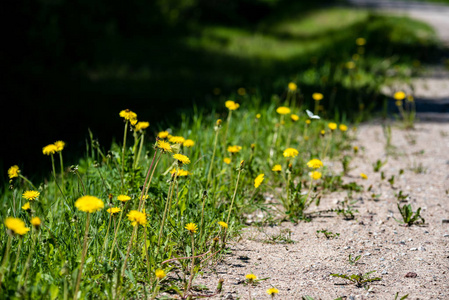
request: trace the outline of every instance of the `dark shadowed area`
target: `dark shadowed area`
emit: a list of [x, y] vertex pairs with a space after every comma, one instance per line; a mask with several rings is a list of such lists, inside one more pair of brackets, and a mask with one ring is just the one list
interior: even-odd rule
[[[50, 166], [49, 158], [42, 156], [42, 147], [59, 139], [68, 143], [64, 154], [69, 164], [75, 163], [84, 152], [89, 127], [102, 146], [108, 148], [114, 137], [120, 141], [124, 127], [118, 111], [128, 108], [137, 112], [140, 121], [150, 121], [151, 133], [176, 123], [182, 113], [189, 114], [195, 105], [206, 112], [215, 109], [221, 110], [226, 98], [244, 101], [256, 94], [268, 102], [273, 94], [282, 95], [289, 81], [297, 82], [302, 92], [297, 101], [308, 103], [313, 92], [320, 91], [333, 97], [325, 103], [329, 109], [328, 114], [352, 118], [351, 112], [382, 105], [377, 83], [373, 84], [376, 73], [367, 71], [366, 82], [358, 85], [348, 85], [339, 76], [340, 68], [357, 51], [356, 38], [362, 36], [368, 40], [366, 58], [383, 62], [385, 57], [394, 57], [395, 61], [383, 67], [379, 64], [379, 76], [394, 63], [430, 60], [438, 56], [439, 50], [435, 43], [410, 33], [429, 30], [416, 23], [413, 27], [403, 27], [401, 18], [391, 20], [363, 11], [351, 11], [334, 5], [344, 5], [344, 1], [302, 1], [280, 0], [173, 0], [141, 1], [44, 0], [38, 1], [7, 1], [9, 27], [1, 57], [5, 72], [2, 93], [2, 110], [10, 112], [0, 121], [5, 145], [0, 164], [2, 171], [0, 178], [6, 179], [6, 169], [15, 163], [27, 174], [38, 176], [48, 173]], [[326, 77], [314, 70], [325, 67]]]

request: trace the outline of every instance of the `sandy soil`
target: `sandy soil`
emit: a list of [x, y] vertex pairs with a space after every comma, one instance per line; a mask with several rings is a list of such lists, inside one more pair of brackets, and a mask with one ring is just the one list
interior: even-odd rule
[[[248, 299], [248, 286], [244, 284], [245, 274], [252, 273], [261, 278], [268, 278], [252, 288], [252, 299], [270, 299], [265, 290], [273, 286], [280, 290], [277, 299], [299, 299], [306, 295], [319, 299], [393, 299], [397, 291], [402, 296], [409, 293], [409, 299], [449, 299], [449, 222], [449, 168], [449, 123], [418, 123], [415, 130], [406, 131], [393, 127], [392, 136], [395, 156], [387, 156], [385, 148], [385, 138], [380, 124], [371, 123], [360, 127], [354, 144], [363, 149], [351, 163], [352, 169], [344, 181], [354, 181], [366, 187], [373, 185], [372, 191], [354, 194], [354, 199], [359, 200], [353, 205], [358, 211], [354, 220], [347, 221], [333, 213], [323, 215], [308, 223], [302, 222], [296, 225], [286, 222], [278, 226], [259, 228], [252, 226], [245, 229], [240, 240], [230, 243], [231, 254], [195, 281], [195, 284], [204, 284], [214, 289], [219, 278], [224, 278], [223, 293], [214, 299]], [[408, 201], [415, 211], [420, 206], [426, 222], [424, 226], [403, 227], [393, 218], [402, 219], [396, 205], [397, 201], [395, 196], [400, 190], [409, 195]], [[333, 273], [357, 274], [376, 270], [371, 277], [382, 277], [381, 281], [369, 284], [369, 288], [359, 288], [343, 279], [329, 276]], [[343, 201], [346, 193], [328, 194], [318, 207], [311, 207], [310, 211], [335, 208], [337, 201]], [[374, 172], [372, 164], [379, 159], [388, 161], [381, 169], [387, 178], [397, 175], [393, 187], [385, 180], [380, 180], [380, 173]], [[266, 244], [271, 237], [282, 234], [288, 238], [287, 230], [291, 231], [290, 238], [294, 244]], [[316, 231], [322, 228], [341, 235], [332, 239], [316, 236]], [[362, 256], [356, 265], [349, 264], [348, 259], [349, 254]], [[368, 174], [368, 180], [364, 180], [358, 175], [362, 172]], [[377, 201], [372, 200], [371, 193], [379, 194]], [[405, 277], [410, 272], [416, 273], [416, 277]], [[331, 168], [338, 169], [340, 164], [335, 163]], [[398, 177], [399, 169], [405, 170], [402, 175]], [[423, 173], [417, 173], [419, 168]]]

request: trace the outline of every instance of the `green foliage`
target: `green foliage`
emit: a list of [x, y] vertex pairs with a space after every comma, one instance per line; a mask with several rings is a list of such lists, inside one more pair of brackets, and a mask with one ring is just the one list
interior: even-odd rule
[[352, 254], [349, 254], [348, 261], [350, 265], [356, 265], [358, 261], [359, 259], [360, 261], [361, 255], [355, 256], [357, 257], [352, 257]]
[[381, 160], [377, 160], [372, 166], [373, 166], [373, 171], [375, 172], [379, 172], [382, 167], [387, 163], [387, 160], [386, 160], [382, 162]]
[[357, 274], [348, 275], [344, 274], [330, 274], [331, 276], [345, 279], [353, 283], [358, 287], [363, 287], [367, 285], [368, 283], [383, 280], [379, 277], [370, 278], [369, 275], [376, 271], [371, 271], [364, 274], [361, 273]]
[[335, 238], [340, 236], [340, 233], [334, 233], [329, 231], [325, 229], [321, 229], [323, 230], [317, 230], [316, 233], [317, 237], [319, 237], [319, 235], [321, 232], [326, 239], [330, 239]]
[[408, 298], [409, 294], [407, 294], [401, 297], [400, 298], [399, 293], [398, 291], [395, 295], [395, 296], [394, 300], [399, 300], [397, 299], [402, 300], [403, 300], [407, 298]]
[[408, 226], [412, 226], [414, 224], [418, 223], [419, 220], [421, 220], [423, 225], [425, 223], [425, 219], [420, 216], [421, 208], [420, 206], [417, 211], [414, 213], [412, 209], [411, 204], [405, 204], [401, 207], [400, 203], [398, 201], [397, 206], [399, 211], [402, 217], [402, 220], [398, 220], [396, 221], [401, 222], [408, 225]]

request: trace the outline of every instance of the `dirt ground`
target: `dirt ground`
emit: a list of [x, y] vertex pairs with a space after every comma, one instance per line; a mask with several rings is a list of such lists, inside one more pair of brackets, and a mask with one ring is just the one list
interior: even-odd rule
[[[334, 213], [328, 213], [313, 219], [310, 223], [302, 222], [296, 225], [285, 221], [279, 226], [259, 228], [251, 225], [245, 229], [240, 240], [230, 243], [232, 254], [195, 281], [195, 285], [203, 283], [213, 289], [220, 278], [224, 279], [223, 293], [214, 299], [248, 299], [248, 286], [244, 284], [245, 274], [254, 273], [259, 279], [267, 278], [251, 288], [252, 299], [271, 299], [266, 292], [267, 288], [276, 287], [280, 293], [274, 299], [299, 299], [306, 295], [319, 299], [394, 299], [396, 292], [401, 296], [409, 294], [409, 299], [449, 299], [449, 123], [422, 122], [417, 124], [415, 130], [405, 130], [392, 126], [392, 155], [387, 156], [385, 135], [380, 124], [372, 123], [360, 126], [355, 143], [361, 150], [350, 164], [353, 168], [345, 178], [345, 182], [354, 181], [366, 187], [372, 185], [372, 191], [352, 195], [357, 202], [353, 206], [358, 210], [353, 220], [346, 220]], [[425, 226], [404, 227], [394, 219], [401, 219], [395, 196], [400, 190], [409, 195], [407, 203], [411, 204], [414, 211], [421, 207], [421, 214], [425, 219]], [[371, 283], [365, 288], [359, 288], [341, 278], [331, 277], [330, 273], [355, 274], [364, 273], [374, 271], [370, 277], [381, 277], [381, 281]], [[344, 200], [346, 193], [339, 192], [325, 196], [319, 207], [311, 207], [309, 211], [336, 208], [338, 201]], [[374, 172], [372, 164], [379, 160], [388, 162], [381, 169], [387, 179], [381, 180], [380, 172]], [[317, 236], [316, 231], [325, 229], [341, 235], [328, 239], [322, 235]], [[350, 254], [354, 256], [361, 255], [360, 259], [354, 266], [347, 261]], [[341, 168], [340, 163], [325, 162], [333, 171]], [[276, 237], [285, 237], [272, 245], [266, 242]], [[393, 174], [396, 178], [392, 187], [387, 181]], [[369, 177], [366, 181], [360, 177], [361, 171]], [[377, 199], [373, 201], [372, 194], [378, 194]], [[405, 173], [397, 175], [402, 168]], [[257, 214], [250, 219], [257, 220]], [[294, 243], [284, 243], [290, 239]]]

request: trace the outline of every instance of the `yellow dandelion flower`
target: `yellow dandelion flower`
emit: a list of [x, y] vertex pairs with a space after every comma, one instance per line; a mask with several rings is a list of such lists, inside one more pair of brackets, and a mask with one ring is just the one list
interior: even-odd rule
[[221, 126], [222, 124], [222, 120], [221, 119], [217, 119], [216, 124], [216, 126]]
[[288, 89], [291, 91], [296, 91], [297, 89], [297, 84], [296, 84], [292, 82], [291, 81], [288, 85]]
[[309, 119], [308, 119], [304, 122], [308, 125], [312, 124], [311, 123], [311, 120]]
[[145, 226], [147, 223], [146, 215], [145, 212], [140, 212], [136, 210], [131, 210], [127, 215], [128, 218], [131, 222], [132, 226], [140, 225]]
[[237, 110], [240, 106], [239, 104], [231, 100], [229, 100], [225, 102], [225, 106], [230, 110]]
[[290, 114], [291, 112], [290, 108], [283, 106], [279, 107], [276, 110], [277, 113], [283, 115]]
[[30, 200], [34, 200], [38, 198], [40, 194], [38, 191], [33, 190], [30, 190], [26, 191], [22, 194], [23, 198], [24, 198], [30, 201]]
[[26, 202], [22, 207], [23, 210], [27, 210], [26, 211], [31, 209], [30, 202]]
[[188, 223], [185, 227], [186, 230], [190, 231], [191, 234], [196, 233], [196, 232], [198, 229], [197, 225], [194, 223]]
[[87, 196], [80, 197], [75, 203], [75, 207], [84, 212], [92, 213], [100, 210], [103, 209], [104, 205], [103, 201], [98, 198], [94, 196], [86, 195]]
[[310, 176], [313, 180], [317, 180], [321, 178], [322, 177], [322, 173], [318, 171], [312, 171], [314, 172], [310, 172], [309, 176], [310, 174]]
[[345, 66], [347, 69], [354, 69], [356, 65], [355, 64], [353, 61], [350, 61], [346, 63]]
[[132, 126], [136, 125], [137, 122], [138, 124], [138, 120], [136, 119], [131, 119], [130, 121], [131, 125], [134, 125]]
[[242, 87], [238, 89], [237, 92], [238, 94], [242, 96], [246, 94], [246, 89]]
[[283, 156], [286, 157], [294, 157], [298, 155], [299, 153], [296, 149], [292, 148], [288, 148], [283, 152]]
[[256, 189], [257, 188], [260, 186], [264, 179], [264, 174], [259, 174], [255, 179], [254, 185]]
[[22, 219], [11, 217], [7, 217], [4, 223], [6, 227], [10, 230], [15, 234], [22, 235], [26, 234], [26, 233], [31, 229], [26, 227], [24, 221], [20, 220]]
[[177, 176], [180, 177], [184, 177], [192, 174], [190, 172], [186, 170], [180, 169], [173, 168], [170, 172], [172, 174], [177, 173]]
[[356, 39], [356, 44], [359, 46], [363, 46], [367, 43], [366, 42], [365, 38], [360, 37]]
[[164, 278], [166, 275], [167, 274], [163, 271], [165, 270], [157, 269], [155, 272], [155, 276], [160, 280]]
[[48, 145], [44, 147], [43, 147], [42, 151], [44, 155], [53, 155], [56, 151], [57, 153], [57, 146], [53, 144], [50, 144]]
[[228, 228], [228, 224], [226, 222], [220, 221], [217, 223], [222, 227], [227, 229]]
[[406, 95], [403, 91], [399, 91], [394, 94], [394, 99], [397, 100], [403, 100], [406, 96]]
[[282, 171], [282, 168], [280, 164], [276, 164], [278, 165], [273, 166], [272, 171], [278, 172]]
[[120, 117], [124, 118], [125, 120], [129, 120], [129, 121], [138, 119], [137, 118], [137, 114], [128, 109], [124, 110], [123, 110], [119, 113]]
[[261, 114], [259, 112], [257, 115], [256, 113], [256, 118], [259, 119], [261, 118]]
[[172, 152], [172, 150], [170, 144], [167, 142], [162, 140], [158, 140], [157, 143], [157, 148], [160, 149], [165, 152]]
[[325, 134], [325, 130], [321, 130], [320, 132], [321, 136], [324, 136]]
[[30, 222], [35, 228], [38, 228], [41, 224], [42, 223], [40, 218], [38, 217], [33, 217]]
[[229, 164], [231, 163], [231, 158], [226, 157], [226, 158], [223, 159], [224, 163]]
[[20, 170], [18, 166], [16, 165], [12, 166], [8, 169], [8, 177], [11, 179], [19, 176]]
[[279, 292], [279, 290], [275, 288], [271, 288], [266, 291], [267, 293], [267, 294], [271, 295], [278, 294]]
[[245, 275], [246, 279], [251, 282], [252, 282], [257, 279], [257, 276], [253, 274], [250, 273], [250, 274]]
[[228, 152], [233, 153], [238, 153], [242, 148], [243, 147], [236, 145], [232, 145], [234, 146], [229, 146], [227, 149]]
[[164, 139], [168, 137], [169, 133], [168, 131], [162, 131], [158, 133], [158, 136], [160, 139]]
[[117, 200], [118, 200], [122, 202], [126, 202], [132, 199], [131, 198], [131, 197], [127, 195], [119, 195], [118, 197], [117, 195]]
[[358, 146], [354, 146], [353, 149], [354, 153], [357, 154], [359, 150], [359, 147]]
[[329, 123], [328, 124], [329, 129], [333, 130], [332, 131], [336, 129], [337, 128], [337, 124], [333, 122]]
[[173, 157], [174, 158], [180, 162], [184, 164], [188, 164], [190, 163], [190, 159], [186, 156], [181, 154], [174, 154]]
[[149, 127], [151, 123], [143, 121], [142, 122], [138, 122], [135, 126], [135, 130], [138, 131], [144, 130], [145, 129]]
[[342, 124], [339, 125], [339, 130], [343, 132], [347, 131], [348, 129], [348, 127], [346, 125]]
[[113, 215], [121, 211], [121, 209], [117, 207], [113, 207], [108, 209], [107, 208], [107, 212], [111, 214], [112, 215]]
[[366, 174], [362, 173], [360, 173], [360, 177], [365, 180], [369, 178], [368, 177]]
[[169, 138], [169, 142], [177, 144], [181, 144], [185, 142], [185, 138], [181, 136], [172, 136]]
[[313, 92], [312, 97], [315, 101], [319, 101], [322, 100], [324, 96], [322, 95], [324, 94], [318, 93], [314, 93]]
[[299, 116], [295, 114], [291, 114], [290, 117], [293, 122], [295, 122], [299, 120]]
[[317, 169], [322, 167], [323, 165], [322, 161], [321, 161], [318, 159], [314, 159], [310, 160], [307, 164], [307, 166], [310, 168]]
[[192, 147], [196, 144], [195, 143], [193, 140], [189, 139], [188, 139], [184, 141], [183, 144], [184, 147]]
[[56, 152], [59, 152], [63, 150], [65, 146], [65, 142], [61, 141], [57, 141], [53, 144], [56, 146]]

